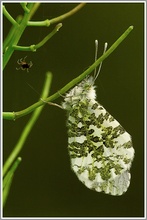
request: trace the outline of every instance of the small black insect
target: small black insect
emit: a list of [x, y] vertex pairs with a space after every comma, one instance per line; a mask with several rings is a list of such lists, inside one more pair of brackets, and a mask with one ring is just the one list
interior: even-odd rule
[[27, 70], [27, 72], [29, 72], [29, 68], [31, 68], [33, 64], [31, 60], [28, 64], [25, 60], [27, 56], [25, 57], [20, 59], [16, 62], [20, 65], [20, 67], [15, 69], [19, 70], [19, 69], [23, 70]]

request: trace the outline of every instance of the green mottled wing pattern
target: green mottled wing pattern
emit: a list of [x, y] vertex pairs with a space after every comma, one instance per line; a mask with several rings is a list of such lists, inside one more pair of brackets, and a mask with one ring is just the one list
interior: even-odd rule
[[130, 184], [130, 177], [131, 179], [130, 170], [131, 166], [134, 156], [134, 149], [132, 143], [131, 137], [124, 129], [117, 120], [106, 111], [103, 106], [98, 103], [95, 99], [93, 94], [95, 91], [93, 86], [88, 82], [92, 81], [85, 80], [71, 91], [67, 96], [65, 102], [63, 106], [67, 110], [68, 118], [67, 122], [68, 134], [68, 147], [69, 153], [71, 160], [71, 167], [77, 176], [79, 180], [83, 183], [89, 188], [99, 192], [103, 192], [107, 194], [116, 195], [121, 195], [126, 192]]

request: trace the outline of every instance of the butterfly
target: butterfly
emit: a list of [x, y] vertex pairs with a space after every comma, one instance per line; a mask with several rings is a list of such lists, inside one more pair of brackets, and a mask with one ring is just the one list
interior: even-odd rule
[[[62, 106], [67, 112], [68, 143], [68, 149], [70, 157], [72, 169], [78, 178], [85, 186], [98, 192], [103, 192], [115, 196], [119, 196], [126, 192], [130, 184], [131, 175], [130, 170], [135, 153], [132, 142], [132, 139], [130, 135], [120, 124], [96, 99], [96, 87], [94, 84], [96, 79], [99, 74], [100, 68], [96, 76], [88, 76], [66, 94]], [[97, 48], [96, 53], [97, 55]]]

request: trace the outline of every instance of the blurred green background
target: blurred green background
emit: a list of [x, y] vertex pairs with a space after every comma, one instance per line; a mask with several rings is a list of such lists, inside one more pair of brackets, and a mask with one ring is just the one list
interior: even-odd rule
[[[46, 71], [50, 70], [53, 74], [53, 80], [50, 95], [57, 91], [72, 79], [80, 74], [93, 63], [95, 47], [94, 43], [95, 39], [99, 39], [99, 57], [102, 53], [104, 44], [106, 41], [110, 47], [115, 41], [131, 24], [135, 28], [122, 44], [105, 60], [100, 74], [96, 82], [97, 88], [97, 99], [121, 124], [132, 136], [135, 152], [135, 158], [131, 170], [132, 177], [130, 186], [128, 190], [123, 196], [117, 197], [95, 192], [88, 189], [80, 182], [70, 168], [70, 160], [67, 149], [66, 112], [53, 106], [46, 105], [40, 117], [28, 138], [22, 152], [20, 154], [22, 161], [15, 175], [8, 199], [4, 211], [4, 217], [142, 217], [144, 214], [144, 170], [143, 166], [144, 162], [144, 145], [143, 138], [144, 134], [143, 127], [144, 121], [143, 117], [144, 71], [143, 57], [144, 49], [143, 41], [144, 33], [144, 3], [89, 3], [76, 14], [63, 21], [63, 26], [57, 34], [49, 40], [47, 44], [35, 52], [25, 52], [15, 51], [4, 71], [3, 82], [3, 107], [4, 111], [19, 111], [29, 106], [37, 101], [39, 97], [27, 84], [31, 84], [40, 94], [44, 81]], [[3, 145], [4, 160], [7, 158], [15, 145], [25, 125], [31, 116], [28, 115], [15, 121], [4, 121], [3, 126]], [[72, 3], [42, 3], [32, 20], [42, 20], [54, 18], [70, 10], [78, 4]], [[53, 29], [54, 25], [47, 27], [28, 27], [25, 31], [19, 43], [25, 46], [38, 43]], [[26, 62], [33, 61], [33, 66], [28, 72], [20, 70], [16, 71], [17, 63], [17, 59], [27, 56]], [[17, 3], [5, 3], [6, 8], [15, 19], [17, 15], [24, 14], [21, 6]], [[4, 28], [3, 34], [5, 39], [11, 26], [10, 22], [4, 17]], [[62, 97], [55, 101], [59, 104], [63, 101]]]

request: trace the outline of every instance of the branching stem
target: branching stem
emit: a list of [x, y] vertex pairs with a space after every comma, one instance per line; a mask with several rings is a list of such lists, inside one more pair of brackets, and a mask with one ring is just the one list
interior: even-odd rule
[[[40, 114], [43, 108], [43, 106], [41, 107], [36, 109], [26, 125], [17, 143], [12, 152], [6, 161], [4, 165], [3, 172], [3, 177], [6, 174], [10, 167], [13, 163], [16, 158], [22, 149], [26, 140], [32, 129]], [[41, 97], [44, 99], [46, 98], [49, 92], [52, 79], [52, 75], [51, 73], [47, 73], [46, 79], [45, 82], [42, 93]]]
[[17, 112], [7, 112], [3, 113], [4, 120], [5, 119], [10, 120], [14, 120], [28, 114], [33, 111], [38, 107], [45, 104], [45, 102], [50, 102], [54, 101], [56, 99], [66, 92], [78, 83], [94, 70], [97, 66], [109, 56], [119, 45], [129, 34], [133, 29], [133, 26], [130, 26], [116, 41], [101, 57], [97, 60], [85, 71], [80, 75], [71, 81], [62, 88], [60, 90], [49, 97], [43, 100], [46, 101], [44, 102], [42, 101], [41, 100], [25, 109], [21, 111]]

